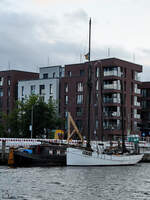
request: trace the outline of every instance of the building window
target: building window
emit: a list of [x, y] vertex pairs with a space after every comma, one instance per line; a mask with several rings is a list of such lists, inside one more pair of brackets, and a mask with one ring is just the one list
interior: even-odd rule
[[96, 89], [97, 91], [99, 89], [99, 85], [97, 84], [99, 84], [97, 79], [96, 84]]
[[21, 87], [21, 93], [23, 97], [24, 95], [24, 86]]
[[2, 77], [0, 77], [0, 86], [4, 85], [3, 84], [3, 82], [4, 78]]
[[85, 72], [82, 68], [80, 71], [80, 76], [84, 76], [85, 74]]
[[44, 73], [46, 74], [43, 74], [43, 79], [48, 79], [48, 73]]
[[54, 71], [53, 73], [53, 78], [57, 77], [56, 76], [56, 73]]
[[65, 104], [68, 104], [68, 96], [65, 96]]
[[96, 76], [98, 79], [99, 75], [99, 67], [96, 67]]
[[10, 96], [10, 86], [7, 90], [7, 95]]
[[35, 94], [35, 85], [31, 85], [31, 95], [34, 94]]
[[69, 77], [73, 76], [72, 75], [71, 71], [69, 71], [67, 72]]
[[68, 90], [68, 83], [65, 83], [65, 91], [67, 94]]
[[77, 104], [83, 104], [83, 95], [77, 95]]
[[3, 90], [4, 89], [0, 88], [0, 97], [4, 96], [3, 95]]
[[40, 95], [45, 95], [45, 85], [40, 85], [39, 87], [39, 91]]
[[77, 120], [76, 123], [79, 130], [83, 129], [82, 128], [82, 120]]
[[52, 91], [52, 86], [54, 85], [50, 84], [49, 87], [50, 94], [54, 93]]
[[10, 77], [9, 75], [7, 78], [7, 85], [10, 86], [11, 82]]
[[83, 92], [83, 84], [84, 83], [81, 82], [77, 83], [77, 92]]
[[98, 129], [98, 128], [99, 123], [97, 119], [95, 122], [95, 128]]
[[49, 99], [51, 102], [53, 100], [53, 96], [50, 96]]
[[76, 110], [76, 115], [77, 117], [81, 117], [82, 115], [83, 110], [82, 107], [77, 107]]

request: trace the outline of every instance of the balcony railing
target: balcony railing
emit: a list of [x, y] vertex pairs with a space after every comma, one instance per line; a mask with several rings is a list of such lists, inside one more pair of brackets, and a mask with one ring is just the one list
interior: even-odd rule
[[122, 101], [118, 98], [105, 98], [103, 99], [104, 103], [120, 103]]
[[136, 119], [140, 119], [141, 117], [141, 115], [139, 114], [134, 114], [134, 118]]
[[140, 102], [134, 102], [134, 106], [141, 106]]
[[121, 89], [121, 85], [117, 84], [104, 84], [104, 89], [113, 89], [120, 90]]
[[119, 130], [121, 127], [121, 123], [120, 125], [112, 124], [108, 124], [110, 125], [105, 125], [104, 124], [103, 129], [108, 130], [106, 129], [111, 130], [115, 130], [115, 129]]
[[104, 76], [116, 76], [121, 77], [121, 72], [115, 71], [116, 70], [112, 71], [104, 71]]
[[141, 94], [141, 90], [136, 88], [135, 88], [134, 92], [137, 94]]
[[115, 112], [117, 111], [111, 112], [105, 112], [104, 110], [104, 116], [107, 117], [120, 117], [120, 112]]

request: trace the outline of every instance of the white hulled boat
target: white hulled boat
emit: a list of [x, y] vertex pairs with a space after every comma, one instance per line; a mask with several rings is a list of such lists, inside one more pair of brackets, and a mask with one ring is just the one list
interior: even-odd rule
[[96, 152], [97, 151], [89, 151], [78, 148], [68, 148], [67, 151], [67, 158], [66, 158], [68, 167], [69, 166], [118, 166], [133, 165], [137, 164], [143, 158], [143, 154], [135, 155], [126, 154], [110, 155], [105, 154]]
[[[89, 90], [88, 97], [88, 126], [87, 143], [86, 147], [82, 148], [73, 147], [69, 147], [67, 148], [66, 157], [66, 164], [69, 166], [117, 166], [134, 165], [138, 163], [143, 158], [143, 154], [134, 155], [129, 153], [125, 153], [125, 147], [124, 130], [124, 126], [122, 121], [122, 152], [119, 154], [112, 154], [110, 155], [101, 150], [99, 146], [96, 147], [98, 148], [94, 150], [91, 148], [90, 141], [90, 113], [91, 93], [91, 77], [92, 71], [91, 73], [90, 55], [90, 51], [91, 31], [91, 20], [90, 18], [89, 29], [89, 46], [88, 59], [89, 63], [88, 74], [88, 92]], [[69, 112], [68, 118], [71, 122], [74, 127], [74, 129], [70, 135], [70, 124], [68, 121], [68, 141], [74, 133], [75, 132], [77, 132], [79, 137], [83, 142], [83, 139], [77, 127], [70, 114]], [[123, 116], [123, 110], [122, 112], [122, 118]], [[123, 100], [122, 101], [122, 106], [123, 104]], [[122, 97], [123, 98], [123, 94]]]

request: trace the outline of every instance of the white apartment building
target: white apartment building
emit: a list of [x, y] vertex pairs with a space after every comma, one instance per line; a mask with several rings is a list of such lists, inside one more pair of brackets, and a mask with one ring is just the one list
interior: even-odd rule
[[43, 98], [44, 102], [48, 103], [49, 99], [51, 98], [54, 100], [59, 101], [59, 83], [60, 79], [63, 75], [63, 68], [60, 66], [54, 66], [50, 67], [46, 67], [40, 68], [40, 78], [35, 80], [31, 80], [19, 81], [18, 84], [18, 100], [23, 101], [24, 101], [24, 99], [29, 97], [30, 95], [34, 94], [39, 95]]

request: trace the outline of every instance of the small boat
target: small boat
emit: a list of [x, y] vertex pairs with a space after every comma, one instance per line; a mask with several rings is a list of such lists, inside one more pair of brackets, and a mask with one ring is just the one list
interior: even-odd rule
[[34, 145], [28, 148], [19, 148], [14, 150], [13, 153], [13, 166], [18, 167], [25, 167], [46, 166], [44, 167], [53, 166], [66, 166], [66, 148], [64, 145], [52, 144], [43, 144], [39, 145]]
[[[121, 153], [114, 154], [114, 153], [111, 154], [108, 152], [101, 151], [99, 147], [97, 145], [97, 150], [93, 150], [90, 143], [90, 117], [91, 97], [91, 73], [90, 53], [91, 31], [91, 20], [90, 18], [89, 25], [89, 44], [88, 61], [89, 65], [88, 70], [88, 81], [87, 85], [88, 89], [87, 88], [88, 94], [88, 130], [86, 147], [82, 148], [72, 147], [68, 147], [66, 152], [67, 156], [66, 160], [67, 164], [67, 166], [117, 166], [134, 165], [141, 161], [144, 155], [142, 154], [132, 154], [127, 150], [125, 146], [124, 129], [124, 125], [123, 120], [122, 121], [122, 149]], [[67, 118], [73, 123], [71, 124], [75, 127], [71, 135], [69, 129], [68, 134], [68, 138], [69, 140], [75, 131], [76, 131], [81, 140], [82, 141], [83, 141], [82, 137], [78, 130], [69, 113], [69, 117]], [[122, 91], [122, 105], [124, 104], [123, 97], [123, 88]], [[124, 115], [123, 114], [123, 108], [122, 110], [122, 119], [123, 119]], [[68, 122], [68, 126], [70, 129], [70, 126]]]

